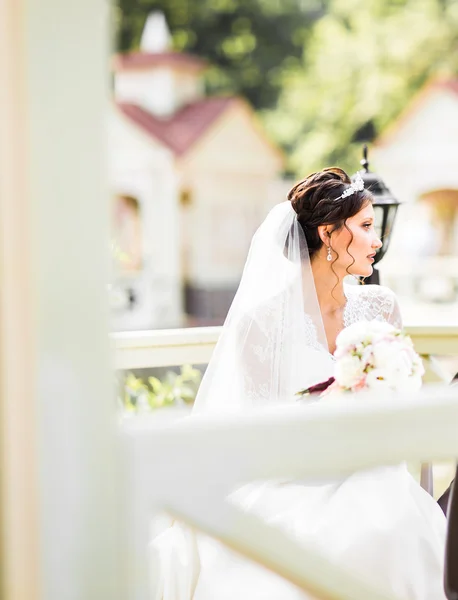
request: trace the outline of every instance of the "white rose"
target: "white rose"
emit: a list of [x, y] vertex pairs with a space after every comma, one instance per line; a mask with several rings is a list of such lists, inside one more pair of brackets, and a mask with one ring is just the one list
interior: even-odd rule
[[391, 389], [395, 390], [399, 390], [404, 387], [405, 383], [409, 377], [409, 373], [402, 369], [397, 367], [388, 368], [380, 369], [379, 371], [383, 376], [384, 379]]
[[337, 349], [343, 350], [351, 346], [356, 345], [365, 340], [367, 332], [367, 322], [360, 321], [353, 324], [343, 329], [339, 334], [336, 339], [336, 345]]
[[363, 370], [367, 369], [367, 367], [374, 367], [373, 345], [369, 345], [356, 350], [361, 361]]
[[381, 341], [373, 345], [372, 350], [374, 365], [377, 369], [381, 369], [389, 367], [395, 358], [394, 355], [394, 344], [389, 341]]
[[337, 337], [336, 342], [337, 351], [336, 356], [344, 351], [351, 346], [364, 345], [364, 346], [395, 332], [397, 330], [391, 325], [383, 321], [372, 320], [374, 321], [359, 321], [347, 327], [341, 331]]
[[394, 326], [382, 320], [378, 320], [374, 319], [368, 323], [368, 330], [371, 332], [372, 336], [377, 336], [389, 334], [392, 334], [397, 331]]
[[380, 369], [391, 388], [398, 391], [408, 391], [419, 388], [418, 383], [419, 380], [421, 385], [421, 375], [415, 373], [412, 362], [408, 353], [403, 349], [393, 354], [393, 360], [382, 369]]
[[389, 390], [391, 387], [387, 380], [386, 373], [382, 370], [376, 369], [372, 369], [366, 376], [366, 386], [371, 390], [378, 390], [382, 391], [385, 390]]
[[336, 364], [335, 377], [338, 384], [343, 387], [350, 388], [358, 383], [364, 375], [363, 368], [364, 370], [364, 365], [358, 357], [348, 354], [341, 357]]
[[408, 376], [412, 375], [413, 371], [414, 363], [414, 357], [411, 350], [408, 348], [401, 346], [397, 354], [397, 368], [399, 372], [404, 374]]
[[376, 343], [381, 340], [386, 339], [396, 339], [395, 335], [397, 331], [392, 325], [384, 321], [375, 319], [368, 322], [367, 325], [367, 336], [369, 336], [371, 343]]

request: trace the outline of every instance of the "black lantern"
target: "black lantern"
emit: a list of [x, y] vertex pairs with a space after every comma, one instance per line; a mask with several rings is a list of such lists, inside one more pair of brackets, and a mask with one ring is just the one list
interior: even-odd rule
[[369, 170], [368, 151], [367, 145], [363, 146], [363, 159], [360, 161], [363, 168], [359, 173], [364, 181], [365, 187], [373, 194], [374, 198], [373, 204], [375, 215], [376, 230], [378, 235], [383, 242], [383, 246], [377, 250], [374, 262], [374, 268], [372, 275], [364, 280], [367, 283], [376, 284], [380, 283], [379, 273], [375, 266], [383, 257], [388, 249], [394, 222], [398, 207], [400, 203], [392, 194], [381, 178]]

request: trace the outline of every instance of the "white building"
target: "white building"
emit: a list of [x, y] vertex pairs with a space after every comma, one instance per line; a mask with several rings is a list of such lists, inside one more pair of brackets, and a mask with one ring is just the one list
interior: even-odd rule
[[448, 80], [429, 83], [390, 129], [379, 139], [373, 152], [373, 162], [375, 169], [383, 178], [394, 194], [402, 203], [398, 213], [389, 252], [381, 263], [382, 279], [401, 294], [423, 301], [454, 303], [458, 298], [458, 80]]
[[239, 97], [205, 97], [203, 75], [207, 64], [196, 57], [170, 51], [168, 30], [162, 16], [154, 13], [147, 22], [140, 52], [115, 57], [114, 65], [115, 102], [109, 121], [114, 208], [114, 233], [116, 253], [120, 258], [112, 298], [119, 298], [114, 320], [114, 329], [141, 329], [178, 326], [185, 323], [221, 323], [239, 280], [252, 234], [272, 204], [282, 199], [273, 193], [284, 164], [282, 153], [265, 137], [248, 102]]

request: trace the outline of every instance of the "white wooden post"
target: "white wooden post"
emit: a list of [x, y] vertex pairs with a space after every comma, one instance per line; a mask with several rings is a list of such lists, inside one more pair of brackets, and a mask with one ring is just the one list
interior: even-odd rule
[[104, 0], [2, 0], [0, 7], [0, 92], [1, 108], [0, 145], [0, 340], [1, 542], [2, 600], [109, 600], [125, 597], [117, 556], [118, 547], [114, 437], [114, 406], [110, 368], [106, 287], [108, 280], [108, 194], [106, 180], [106, 119], [109, 75], [108, 62], [109, 2]]
[[30, 292], [31, 264], [30, 229], [28, 225], [28, 198], [24, 172], [26, 151], [25, 96], [24, 4], [17, 0], [1, 0], [0, 5], [0, 535], [0, 597], [5, 600], [37, 600], [40, 596], [38, 519], [35, 403], [36, 399], [36, 379], [33, 317], [33, 299]]

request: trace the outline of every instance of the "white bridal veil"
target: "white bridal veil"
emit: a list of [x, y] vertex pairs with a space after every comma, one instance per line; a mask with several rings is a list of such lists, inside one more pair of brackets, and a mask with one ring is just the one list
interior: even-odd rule
[[330, 376], [332, 358], [329, 354], [312, 272], [306, 239], [290, 202], [286, 200], [272, 209], [253, 237], [240, 284], [224, 325], [217, 345], [199, 390], [193, 413], [210, 412], [232, 412], [286, 402], [294, 402], [294, 394], [299, 390], [324, 380]]

